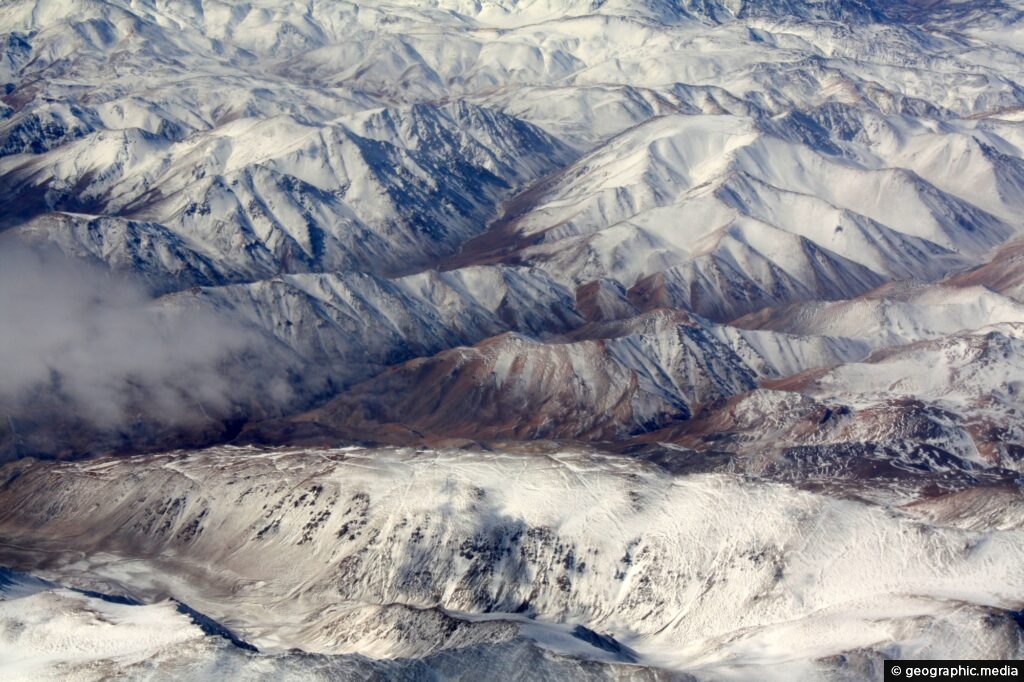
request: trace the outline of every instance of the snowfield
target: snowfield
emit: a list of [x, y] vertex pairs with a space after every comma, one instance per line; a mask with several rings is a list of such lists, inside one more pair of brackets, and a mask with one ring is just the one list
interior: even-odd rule
[[[46, 556], [44, 573], [87, 588], [153, 600], [172, 595], [229, 627], [269, 657], [292, 650], [391, 659], [431, 656], [480, 644], [528, 640], [551, 652], [597, 661], [639, 664], [714, 679], [784, 679], [877, 674], [883, 657], [975, 656], [1020, 657], [1024, 644], [1012, 612], [1020, 610], [1024, 539], [1019, 519], [998, 529], [966, 530], [979, 512], [952, 496], [933, 500], [923, 511], [828, 496], [719, 473], [678, 477], [639, 461], [574, 451], [503, 454], [349, 448], [345, 450], [267, 451], [232, 449], [52, 466], [28, 461], [5, 466], [3, 479], [18, 477], [18, 485], [3, 488], [1, 520], [5, 555]], [[59, 622], [46, 602], [72, 598], [59, 591], [35, 595], [7, 619], [34, 619], [55, 631], [85, 625]], [[117, 646], [155, 650], [191, 632], [183, 625], [150, 642], [144, 630]], [[570, 634], [577, 624], [618, 642], [619, 653], [591, 645]], [[166, 618], [157, 606], [120, 607], [127, 619]], [[96, 657], [124, 666], [131, 656], [118, 649], [95, 651]], [[74, 615], [91, 607], [84, 602], [68, 609]], [[48, 490], [47, 505], [30, 504]], [[957, 524], [939, 519], [959, 512]]]

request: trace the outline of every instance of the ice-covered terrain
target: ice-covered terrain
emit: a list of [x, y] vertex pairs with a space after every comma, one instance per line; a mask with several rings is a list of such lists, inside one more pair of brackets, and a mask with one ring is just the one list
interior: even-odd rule
[[878, 679], [882, 658], [1021, 657], [1024, 431], [1024, 9], [1022, 0], [405, 0], [341, 1], [0, 0], [0, 567], [0, 678], [467, 678], [730, 679]]
[[[641, 666], [717, 679], [877, 676], [882, 657], [1020, 657], [1024, 644], [1018, 624], [1024, 566], [1020, 492], [1015, 492], [997, 527], [988, 527], [990, 510], [947, 495], [922, 507], [884, 508], [722, 473], [675, 477], [658, 466], [622, 457], [566, 450], [526, 453], [346, 449], [263, 452], [238, 448], [62, 465], [25, 461], [5, 466], [0, 502], [5, 554], [99, 593], [130, 594], [152, 603], [172, 595], [231, 629], [278, 665], [293, 647], [317, 654], [358, 654], [388, 661], [472, 656], [486, 645], [494, 649], [484, 668], [501, 669], [526, 646], [541, 648], [553, 675], [564, 656], [591, 662], [569, 671], [573, 676], [644, 676]], [[141, 629], [119, 649], [93, 653], [114, 665], [128, 665], [131, 649], [158, 650], [178, 636], [198, 649], [179, 656], [173, 665], [216, 665], [228, 644], [202, 638], [167, 606], [154, 606], [103, 607], [117, 625], [164, 618], [178, 624], [151, 638]], [[40, 628], [90, 628], [82, 613], [99, 607], [84, 597], [49, 591], [4, 616], [27, 627], [4, 626], [11, 647]], [[61, 600], [78, 600], [64, 624], [45, 611]], [[231, 665], [257, 665], [257, 654], [232, 652]]]
[[[605, 365], [601, 340], [576, 331], [586, 322], [609, 322], [665, 307], [698, 315], [706, 335], [732, 348], [756, 377], [770, 378], [865, 357], [869, 350], [1021, 318], [1015, 304], [959, 286], [986, 286], [1012, 299], [1019, 289], [1014, 246], [1024, 208], [1023, 109], [1018, 25], [1024, 8], [1015, 1], [915, 3], [619, 0], [585, 5], [549, 1], [485, 2], [254, 3], [12, 0], [4, 4], [0, 162], [3, 239], [129, 279], [152, 304], [142, 315], [217, 318], [241, 343], [193, 364], [172, 416], [157, 382], [139, 381], [137, 363], [111, 363], [106, 382], [121, 393], [118, 419], [96, 420], [90, 405], [109, 400], [62, 389], [78, 383], [77, 368], [54, 360], [33, 375], [5, 383], [3, 441], [7, 453], [74, 455], [211, 443], [231, 438], [248, 424], [295, 414], [367, 381], [393, 388], [385, 368], [421, 358], [431, 367], [452, 366], [452, 348], [485, 343], [491, 358], [517, 336], [535, 346], [506, 352], [558, 376], [589, 364]], [[607, 371], [627, 402], [607, 429], [593, 412], [604, 397], [559, 392], [565, 415], [544, 414], [553, 435], [605, 435], [663, 426], [709, 396], [726, 397], [750, 386], [724, 376], [713, 391], [682, 389], [676, 368], [682, 361], [666, 326], [642, 348], [615, 353]], [[943, 281], [947, 288], [888, 292], [887, 283]], [[711, 341], [700, 362], [736, 365]], [[206, 386], [209, 373], [229, 374], [238, 391]], [[32, 319], [10, 346], [38, 346]], [[818, 306], [817, 318], [789, 322], [800, 305]], [[72, 321], [69, 337], [91, 337], [90, 322]], [[267, 378], [265, 390], [239, 378], [254, 369]], [[636, 389], [623, 385], [618, 368], [638, 378]], [[82, 354], [104, 353], [103, 343], [86, 344]]]

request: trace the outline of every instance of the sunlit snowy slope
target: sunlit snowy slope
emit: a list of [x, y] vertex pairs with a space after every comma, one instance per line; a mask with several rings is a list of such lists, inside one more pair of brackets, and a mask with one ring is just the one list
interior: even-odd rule
[[[482, 670], [497, 670], [539, 645], [554, 675], [561, 656], [579, 659], [572, 676], [629, 675], [630, 668], [601, 669], [585, 662], [633, 664], [717, 679], [874, 676], [883, 656], [1019, 657], [1024, 651], [1017, 622], [1024, 557], [1020, 492], [996, 531], [968, 530], [987, 513], [953, 499], [924, 508], [891, 509], [717, 473], [676, 478], [657, 467], [618, 457], [557, 450], [534, 454], [367, 450], [260, 452], [238, 449], [59, 465], [31, 462], [6, 465], [4, 478], [19, 477], [0, 494], [7, 553], [95, 591], [134, 594], [151, 603], [172, 595], [231, 628], [277, 666], [294, 646], [316, 654], [360, 654], [389, 661], [419, 658], [429, 667], [448, 656], [470, 663], [482, 647], [494, 647]], [[170, 666], [205, 661], [213, 671], [226, 643], [206, 640], [205, 649], [172, 656]], [[59, 628], [42, 610], [70, 594], [48, 591], [18, 617]], [[123, 618], [158, 618], [158, 605], [124, 608]], [[162, 636], [190, 636], [185, 621]], [[7, 630], [8, 647], [31, 635]], [[239, 665], [240, 651], [222, 664]], [[115, 651], [105, 657], [125, 666]], [[957, 520], [930, 521], [943, 513]], [[321, 659], [303, 659], [314, 669]]]
[[[5, 382], [3, 438], [9, 452], [69, 455], [230, 439], [248, 423], [277, 419], [314, 406], [396, 364], [441, 353], [429, 366], [452, 366], [451, 349], [476, 344], [559, 375], [596, 362], [625, 393], [613, 427], [598, 426], [601, 398], [573, 396], [564, 415], [545, 414], [549, 435], [617, 436], [684, 418], [700, 403], [748, 390], [750, 382], [722, 376], [710, 393], [676, 379], [685, 345], [666, 338], [666, 325], [639, 348], [603, 360], [601, 336], [577, 331], [584, 322], [608, 322], [665, 307], [698, 315], [710, 338], [730, 344], [754, 376], [782, 376], [867, 355], [853, 336], [876, 348], [1021, 318], [1011, 302], [983, 303], [940, 324], [949, 307], [975, 305], [948, 287], [890, 299], [886, 283], [943, 281], [1018, 295], [1012, 243], [1024, 225], [1024, 171], [1019, 2], [901, 2], [619, 1], [587, 4], [554, 2], [191, 3], [18, 0], [4, 3], [0, 164], [3, 241], [50, 252], [38, 278], [48, 281], [63, 257], [127, 278], [151, 304], [130, 316], [216, 318], [230, 342], [139, 378], [139, 362], [109, 362], [105, 391], [79, 374], [105, 344], [83, 343], [78, 363], [45, 342], [39, 369]], [[713, 326], [760, 314], [756, 329], [782, 329], [772, 310], [864, 296], [843, 310], [847, 323], [786, 328], [786, 339]], [[36, 331], [10, 331], [8, 364], [39, 355]], [[13, 309], [40, 287], [23, 273], [7, 284]], [[692, 351], [703, 363], [737, 366], [711, 341]], [[67, 323], [70, 338], [96, 336], [89, 313]], [[227, 388], [204, 380], [212, 363], [232, 377]], [[96, 419], [95, 402], [118, 402], [107, 419]], [[549, 347], [550, 336], [567, 333], [576, 345]], [[508, 347], [508, 332], [525, 338], [526, 346]], [[169, 398], [161, 388], [187, 374]], [[539, 377], [526, 390], [550, 394]], [[519, 408], [545, 409], [531, 397]], [[266, 382], [241, 379], [254, 369]], [[481, 382], [467, 369], [458, 381]], [[39, 424], [43, 412], [60, 428]]]

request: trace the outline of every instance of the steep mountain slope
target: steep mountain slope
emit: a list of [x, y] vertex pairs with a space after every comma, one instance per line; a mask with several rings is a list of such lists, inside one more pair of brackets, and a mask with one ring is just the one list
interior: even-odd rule
[[328, 442], [336, 438], [375, 442], [414, 443], [422, 438], [439, 443], [451, 438], [513, 440], [552, 439], [612, 442], [689, 419], [697, 409], [755, 389], [758, 379], [777, 379], [815, 368], [865, 359], [874, 346], [859, 339], [826, 336], [804, 337], [721, 326], [677, 312], [660, 310], [624, 320], [586, 324], [563, 336], [542, 342], [514, 334], [499, 335], [472, 346], [443, 351], [432, 357], [408, 361], [355, 386], [324, 407], [288, 420], [262, 425], [241, 434], [241, 440], [262, 442], [305, 441]]
[[[1020, 227], [1017, 206], [997, 199], [989, 204], [1012, 221], [1012, 225], [923, 179], [912, 167], [925, 165], [914, 155], [908, 169], [879, 167], [887, 162], [857, 145], [847, 151], [831, 143], [831, 133], [805, 116], [762, 123], [729, 116], [662, 116], [632, 129], [575, 163], [516, 208], [518, 214], [501, 221], [499, 242], [489, 235], [471, 243], [456, 264], [472, 258], [534, 263], [575, 284], [608, 275], [634, 290], [637, 303], [678, 306], [724, 321], [765, 306], [801, 300], [846, 298], [869, 290], [886, 281], [906, 279], [932, 280], [981, 260]], [[984, 187], [995, 183], [990, 167], [975, 171]], [[1014, 192], [1009, 201], [1018, 202], [1022, 193]], [[969, 191], [964, 193], [974, 200], [980, 192]]]
[[1016, 301], [980, 286], [964, 287], [900, 285], [882, 287], [865, 296], [838, 302], [818, 302], [797, 304], [775, 309], [766, 309], [734, 321], [734, 325], [741, 328], [762, 329], [805, 336], [825, 335], [860, 338], [877, 347], [892, 346], [933, 338], [1004, 322], [1008, 323], [1024, 321], [1024, 307]]
[[705, 469], [719, 469], [723, 460], [730, 471], [739, 470], [842, 494], [877, 498], [879, 490], [900, 491], [909, 500], [940, 491], [957, 491], [980, 485], [1016, 487], [1024, 452], [1024, 413], [1019, 396], [1021, 327], [1019, 323], [982, 329], [878, 351], [859, 362], [848, 362], [762, 383], [762, 387], [704, 408], [690, 421], [639, 436], [632, 441], [643, 452], [671, 461], [671, 453], [660, 454], [650, 446], [677, 448], [706, 457]]
[[[5, 465], [0, 476], [21, 481], [3, 489], [0, 521], [11, 544], [47, 537], [38, 547], [52, 550], [49, 570], [77, 584], [154, 599], [171, 592], [270, 653], [298, 645], [311, 652], [342, 654], [356, 651], [384, 660], [448, 650], [452, 655], [471, 642], [530, 638], [546, 649], [604, 661], [629, 650], [638, 662], [707, 678], [754, 675], [766, 679], [873, 675], [883, 656], [926, 657], [930, 654], [1020, 656], [1020, 632], [1007, 610], [1019, 609], [1022, 547], [1019, 528], [983, 532], [923, 523], [912, 514], [717, 474], [676, 478], [636, 461], [555, 450], [548, 454], [382, 451], [258, 452], [235, 450], [52, 466], [31, 462]], [[43, 490], [55, 491], [52, 507], [24, 503]], [[508, 662], [509, 649], [496, 643], [489, 666]], [[642, 669], [628, 668], [619, 675], [645, 675]], [[134, 479], [155, 483], [140, 491]]]
[[955, 276], [949, 280], [951, 284], [958, 286], [972, 286], [981, 285], [999, 292], [1019, 302], [1024, 302], [1024, 243], [1015, 240], [1001, 248], [990, 261], [979, 267]]
[[365, 377], [389, 365], [415, 356], [428, 355], [458, 344], [477, 341], [512, 328], [531, 333], [554, 333], [580, 325], [570, 292], [540, 272], [508, 268], [468, 268], [455, 273], [425, 273], [390, 280], [363, 273], [289, 275], [248, 285], [208, 288], [163, 299], [167, 304], [180, 297], [194, 298], [200, 306], [222, 316], [245, 320], [254, 330], [269, 332], [273, 342], [290, 349], [311, 366], [320, 364], [342, 382]]
[[[13, 208], [6, 220], [52, 211], [95, 214], [162, 225], [165, 248], [184, 251], [186, 260], [216, 261], [221, 271], [213, 283], [263, 277], [282, 271], [356, 269], [389, 272], [425, 264], [480, 230], [501, 193], [556, 167], [568, 157], [565, 148], [533, 127], [496, 113], [465, 105], [442, 108], [419, 106], [403, 111], [382, 110], [362, 115], [348, 126], [339, 121], [325, 127], [305, 125], [290, 116], [265, 119], [241, 118], [178, 143], [135, 129], [94, 133], [28, 160], [17, 154], [0, 161], [8, 185], [1, 199]], [[66, 231], [69, 221], [43, 219], [39, 228], [60, 244], [75, 238]], [[132, 248], [116, 241], [91, 247], [94, 256]], [[159, 269], [164, 263], [152, 260], [132, 265], [137, 269]], [[130, 238], [131, 232], [102, 231], [107, 239]]]
[[456, 348], [431, 358], [410, 361], [357, 386], [321, 410], [298, 418], [299, 425], [309, 422], [364, 439], [380, 440], [390, 423], [419, 436], [529, 440], [535, 438], [613, 440], [638, 431], [646, 431], [689, 416], [692, 406], [753, 388], [754, 376], [738, 357], [700, 326], [680, 323], [669, 315], [654, 315], [611, 337], [562, 343], [538, 343], [517, 335], [501, 335], [470, 348]]
[[[590, 651], [595, 660], [579, 660], [539, 646], [529, 637], [516, 637], [515, 625], [478, 628], [495, 634], [485, 643], [471, 644], [472, 638], [462, 638], [457, 649], [413, 659], [374, 660], [358, 654], [326, 656], [296, 652], [262, 656], [253, 646], [239, 640], [222, 625], [180, 603], [167, 600], [147, 605], [123, 596], [73, 589], [0, 568], [0, 611], [5, 625], [0, 646], [5, 655], [0, 667], [6, 675], [41, 680], [86, 680], [101, 676], [137, 679], [147, 677], [156, 669], [159, 676], [195, 678], [228, 677], [241, 680], [255, 680], [268, 675], [287, 679], [324, 681], [341, 678], [421, 678], [428, 675], [455, 679], [467, 670], [499, 676], [510, 674], [522, 664], [542, 674], [588, 679], [618, 679], [626, 672], [614, 657], [587, 642], [588, 632], [599, 642], [608, 641], [586, 629], [574, 634], [552, 632], [571, 646]], [[643, 677], [657, 678], [657, 671]], [[445, 622], [440, 612], [436, 620]]]

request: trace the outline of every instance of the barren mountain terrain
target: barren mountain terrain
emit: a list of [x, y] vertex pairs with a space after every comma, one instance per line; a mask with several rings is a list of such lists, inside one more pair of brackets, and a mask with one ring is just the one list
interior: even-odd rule
[[0, 677], [20, 679], [480, 679], [879, 679], [884, 658], [1024, 658], [1024, 501], [1024, 2], [1014, 0], [402, 0], [361, 2], [306, 0], [0, 0], [0, 568]]

